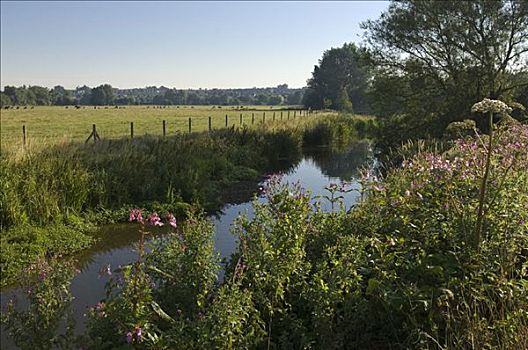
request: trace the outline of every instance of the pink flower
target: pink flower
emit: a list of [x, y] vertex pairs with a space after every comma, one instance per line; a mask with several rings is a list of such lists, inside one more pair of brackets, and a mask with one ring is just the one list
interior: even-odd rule
[[142, 213], [140, 209], [133, 209], [132, 211], [131, 209], [129, 216], [129, 220], [130, 222], [135, 221], [142, 223], [144, 222], [142, 215]]
[[133, 340], [133, 336], [132, 331], [131, 333], [130, 331], [126, 333], [126, 339], [127, 343], [131, 343]]
[[135, 336], [138, 342], [140, 342], [142, 338], [142, 331], [141, 327], [136, 326], [135, 329]]
[[105, 304], [104, 302], [100, 302], [96, 304], [94, 308], [93, 307], [94, 312], [96, 312], [99, 317], [106, 317], [106, 313], [104, 309], [105, 309]]
[[148, 218], [148, 221], [150, 225], [156, 226], [160, 226], [160, 227], [164, 225], [161, 221], [160, 217], [159, 216], [155, 211], [154, 213], [150, 214]]
[[169, 213], [167, 216], [167, 219], [170, 225], [175, 228], [177, 227], [176, 219], [173, 215]]

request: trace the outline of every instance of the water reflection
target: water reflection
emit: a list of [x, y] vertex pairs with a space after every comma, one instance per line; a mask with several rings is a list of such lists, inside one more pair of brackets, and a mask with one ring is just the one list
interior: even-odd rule
[[374, 161], [372, 157], [373, 153], [372, 148], [370, 143], [366, 141], [356, 142], [352, 147], [347, 147], [344, 151], [338, 152], [328, 147], [321, 147], [305, 150], [305, 159], [309, 159], [313, 161], [315, 165], [321, 172], [325, 176], [331, 178], [337, 178], [349, 181], [358, 177], [363, 167], [370, 167]]

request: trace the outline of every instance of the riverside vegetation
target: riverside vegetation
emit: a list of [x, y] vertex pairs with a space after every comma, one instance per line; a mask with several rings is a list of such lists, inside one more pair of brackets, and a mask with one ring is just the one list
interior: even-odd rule
[[[62, 344], [93, 349], [135, 348], [142, 349], [336, 348], [379, 349], [399, 348], [442, 349], [507, 349], [528, 347], [528, 155], [528, 126], [517, 123], [492, 125], [494, 103], [475, 106], [475, 111], [488, 115], [493, 132], [446, 141], [442, 151], [420, 142], [407, 147], [400, 166], [387, 169], [383, 178], [367, 175], [363, 179], [363, 200], [352, 208], [324, 212], [310, 200], [310, 194], [302, 188], [281, 183], [280, 176], [270, 176], [266, 186], [267, 204], [255, 203], [254, 218], [240, 217], [233, 229], [238, 238], [238, 248], [231, 258], [222, 281], [217, 281], [218, 259], [213, 248], [214, 229], [198, 210], [189, 209], [172, 234], [153, 240], [147, 253], [142, 239], [138, 246], [138, 260], [133, 264], [107, 272], [109, 276], [107, 297], [89, 311], [89, 326], [85, 335], [74, 337], [68, 329], [57, 336], [57, 319], [67, 319], [67, 286], [72, 267], [49, 268], [48, 264], [61, 264], [55, 260], [31, 265], [26, 272], [34, 277], [28, 288], [32, 302], [28, 311], [20, 311], [11, 303], [3, 322], [22, 348], [48, 348]], [[164, 223], [158, 214], [132, 210], [128, 219], [138, 222], [140, 233], [148, 235], [148, 225], [159, 226]], [[347, 191], [346, 186], [331, 186], [329, 199], [339, 202], [338, 191]], [[46, 301], [58, 306], [52, 309], [36, 306]], [[177, 226], [172, 216], [168, 216], [166, 225]]]
[[92, 225], [125, 220], [131, 207], [138, 206], [154, 211], [170, 211], [179, 217], [183, 217], [190, 203], [195, 203], [209, 211], [219, 209], [224, 202], [224, 195], [227, 189], [240, 182], [257, 182], [265, 172], [279, 170], [283, 159], [294, 161], [301, 156], [301, 148], [306, 145], [331, 144], [337, 147], [356, 135], [364, 133], [373, 128], [372, 119], [350, 117], [308, 117], [287, 123], [271, 122], [259, 128], [228, 128], [205, 133], [181, 134], [163, 138], [147, 136], [132, 139], [104, 140], [95, 144], [57, 143], [44, 146], [38, 144], [2, 155], [0, 173], [0, 208], [2, 285], [10, 284], [21, 269], [33, 260], [47, 256], [70, 255], [90, 245], [93, 239], [86, 234]]

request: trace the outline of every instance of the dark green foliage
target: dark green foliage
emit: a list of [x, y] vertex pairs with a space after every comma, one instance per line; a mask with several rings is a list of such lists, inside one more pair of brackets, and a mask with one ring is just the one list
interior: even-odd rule
[[523, 103], [526, 98], [526, 67], [523, 63], [528, 49], [528, 7], [525, 1], [422, 1], [406, 0], [391, 3], [388, 10], [378, 19], [364, 22], [376, 69], [369, 95], [370, 104], [374, 113], [387, 118], [382, 127], [383, 143], [397, 146], [402, 140], [441, 136], [449, 123], [471, 118], [469, 106], [485, 97]]
[[221, 106], [225, 105], [234, 106], [263, 105], [273, 106], [278, 105], [301, 106], [305, 89], [289, 88], [287, 84], [283, 84], [276, 87], [236, 89], [183, 89], [149, 86], [143, 88], [123, 89], [113, 88], [108, 84], [104, 84], [97, 87], [91, 88], [85, 85], [70, 91], [59, 85], [51, 89], [38, 86], [22, 87], [6, 86], [2, 94], [0, 106], [23, 105], [57, 105], [61, 106], [74, 105], [174, 105], [206, 105]]
[[0, 92], [0, 107], [10, 106], [13, 105], [13, 101], [12, 98], [3, 92]]
[[104, 84], [92, 89], [91, 92], [91, 104], [94, 105], [110, 105], [114, 103], [114, 94], [112, 86], [108, 84]]
[[448, 125], [443, 136], [448, 139], [456, 139], [463, 138], [469, 136], [474, 136], [476, 129], [476, 123], [472, 120], [466, 120], [459, 122], [453, 122]]
[[322, 57], [312, 73], [312, 78], [308, 80], [308, 88], [304, 98], [304, 102], [305, 107], [315, 109], [331, 108], [342, 111], [352, 111], [352, 106], [357, 113], [365, 113], [368, 111], [366, 97], [367, 84], [370, 74], [370, 69], [368, 63], [368, 54], [366, 50], [358, 47], [354, 44], [345, 44], [340, 48], [333, 48], [324, 52]]

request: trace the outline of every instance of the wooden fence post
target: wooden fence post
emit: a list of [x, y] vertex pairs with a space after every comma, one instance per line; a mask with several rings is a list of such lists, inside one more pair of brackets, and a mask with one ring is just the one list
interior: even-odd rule
[[282, 122], [283, 118], [283, 111], [281, 111], [280, 115], [280, 119]]
[[262, 122], [265, 123], [265, 112], [263, 112], [263, 118]]
[[167, 136], [166, 135], [166, 121], [164, 120], [162, 121], [163, 129], [163, 137]]
[[275, 121], [275, 112], [273, 112], [273, 121]]
[[92, 127], [92, 129], [93, 139], [95, 143], [97, 140], [96, 124], [93, 124]]
[[212, 123], [211, 116], [209, 116], [208, 119], [208, 127], [210, 133], [212, 130]]
[[240, 117], [240, 125], [242, 125], [243, 121], [243, 116], [241, 112]]
[[252, 124], [254, 124], [254, 113], [252, 113]]
[[227, 129], [228, 125], [228, 116], [226, 113], [225, 118], [225, 126]]
[[23, 146], [27, 145], [26, 144], [26, 127], [24, 124], [22, 127]]
[[288, 121], [290, 118], [290, 112], [288, 109], [287, 117]]
[[134, 137], [134, 124], [132, 121], [130, 124], [130, 136], [132, 140]]
[[192, 124], [191, 117], [189, 117], [188, 121], [188, 125], [189, 133], [193, 132], [192, 131]]

